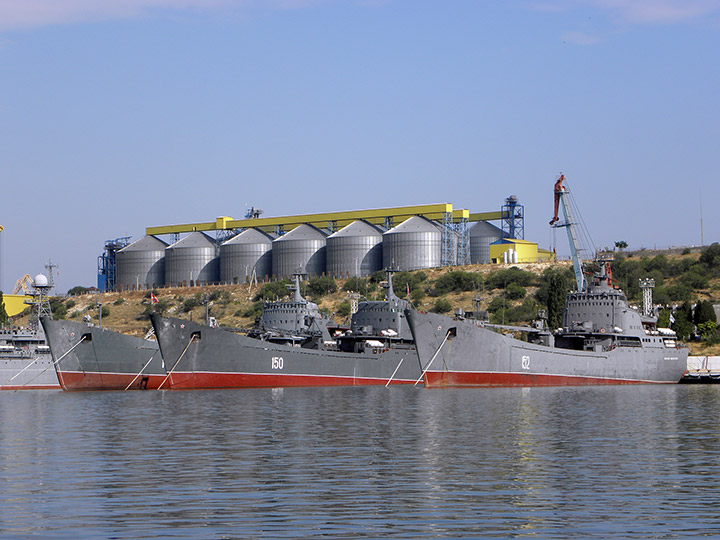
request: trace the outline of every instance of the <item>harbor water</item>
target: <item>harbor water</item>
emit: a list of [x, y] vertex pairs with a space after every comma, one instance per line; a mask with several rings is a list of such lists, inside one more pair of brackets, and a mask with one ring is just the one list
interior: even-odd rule
[[391, 387], [110, 392], [12, 391], [0, 393], [0, 538], [483, 538], [683, 538], [720, 535], [720, 430], [716, 424], [720, 409], [720, 385], [637, 386], [428, 390], [409, 387]]

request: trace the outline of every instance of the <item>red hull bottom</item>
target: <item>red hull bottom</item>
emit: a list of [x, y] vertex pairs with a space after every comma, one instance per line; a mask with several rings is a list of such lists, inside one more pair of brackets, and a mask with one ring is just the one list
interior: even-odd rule
[[141, 375], [136, 378], [135, 374], [84, 372], [65, 372], [59, 371], [58, 378], [63, 389], [71, 391], [78, 390], [124, 390], [133, 382], [129, 389], [141, 390], [146, 389], [150, 390], [157, 389], [165, 378], [165, 375]]
[[6, 385], [0, 386], [0, 390], [58, 390], [62, 388], [59, 384], [57, 385]]
[[426, 372], [425, 377], [425, 386], [429, 388], [456, 387], [521, 387], [544, 386], [578, 386], [601, 385], [636, 384], [658, 383], [665, 384], [676, 384], [671, 382], [634, 380], [607, 378], [530, 374], [520, 373], [456, 372], [445, 371], [441, 372]]
[[[388, 384], [388, 379], [343, 377], [335, 376], [289, 375], [246, 373], [234, 373], [188, 372], [186, 373], [173, 373], [163, 387], [169, 387], [173, 389], [201, 389], [224, 388], [294, 387], [365, 386], [376, 386]], [[416, 381], [398, 380], [392, 380], [390, 385], [403, 384], [412, 384]]]

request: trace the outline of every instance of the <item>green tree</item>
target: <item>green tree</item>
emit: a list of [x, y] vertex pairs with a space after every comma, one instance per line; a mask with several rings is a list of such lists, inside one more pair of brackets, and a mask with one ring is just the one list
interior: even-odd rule
[[68, 291], [68, 295], [76, 295], [83, 294], [87, 292], [88, 292], [89, 288], [81, 286], [75, 286]]
[[437, 313], [445, 313], [449, 312], [452, 308], [452, 304], [447, 299], [443, 298], [438, 298], [435, 302], [434, 306], [433, 311]]
[[307, 287], [313, 298], [317, 299], [327, 294], [331, 294], [337, 291], [337, 286], [334, 279], [330, 276], [323, 276], [319, 277], [314, 277], [309, 279]]
[[253, 301], [257, 301], [261, 300], [270, 301], [287, 296], [289, 292], [288, 286], [290, 285], [290, 280], [278, 280], [280, 281], [275, 281], [264, 284], [254, 296]]
[[660, 313], [657, 322], [657, 326], [660, 328], [669, 328], [670, 324], [670, 309], [664, 308]]
[[337, 314], [341, 317], [346, 317], [350, 315], [351, 307], [350, 302], [346, 301], [343, 301], [343, 302], [339, 304], [337, 310]]
[[693, 312], [693, 323], [698, 327], [702, 324], [708, 322], [717, 323], [717, 317], [712, 303], [708, 300], [702, 300], [697, 303]]
[[345, 291], [352, 292], [356, 292], [362, 295], [366, 295], [377, 288], [375, 284], [370, 282], [368, 279], [360, 277], [352, 277], [348, 278], [342, 288]]
[[692, 321], [693, 315], [692, 307], [688, 301], [686, 301], [673, 313], [674, 322], [672, 322], [671, 327], [677, 334], [681, 340], [688, 340], [694, 334], [694, 326]]
[[622, 250], [628, 247], [628, 243], [625, 241], [621, 241], [616, 241], [615, 243], [615, 247], [618, 248], [619, 251], [622, 252]]
[[717, 323], [712, 321], [707, 321], [698, 325], [698, 332], [704, 341], [712, 341], [717, 335]]
[[511, 283], [505, 288], [505, 293], [508, 299], [513, 300], [518, 300], [524, 298], [526, 294], [526, 289], [516, 283]]
[[9, 318], [6, 309], [3, 297], [3, 293], [4, 292], [0, 291], [0, 324], [4, 325], [8, 323]]
[[548, 284], [547, 307], [548, 322], [549, 328], [554, 329], [559, 328], [562, 323], [562, 313], [564, 309], [567, 291], [567, 283], [565, 277], [562, 273], [557, 272], [550, 275]]
[[470, 291], [478, 289], [482, 286], [482, 276], [476, 273], [459, 270], [452, 270], [436, 279], [434, 286], [439, 295], [457, 291]]

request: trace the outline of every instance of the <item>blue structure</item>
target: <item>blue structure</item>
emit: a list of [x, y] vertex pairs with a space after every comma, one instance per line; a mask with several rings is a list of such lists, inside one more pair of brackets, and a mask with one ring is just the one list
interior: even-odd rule
[[506, 203], [502, 208], [502, 230], [508, 238], [524, 239], [524, 206], [519, 204], [516, 196], [512, 195], [506, 199]]
[[98, 288], [101, 292], [114, 291], [116, 287], [116, 252], [125, 247], [129, 244], [130, 236], [127, 236], [105, 241], [105, 250], [103, 254], [98, 257]]

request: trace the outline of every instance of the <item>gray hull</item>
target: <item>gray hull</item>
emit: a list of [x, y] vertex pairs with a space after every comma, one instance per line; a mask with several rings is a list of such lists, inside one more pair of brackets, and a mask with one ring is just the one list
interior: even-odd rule
[[25, 330], [20, 331], [4, 330], [0, 332], [0, 390], [59, 389], [60, 387], [53, 365], [50, 350], [45, 341], [42, 331], [36, 332]]
[[296, 347], [259, 340], [220, 329], [207, 327], [185, 320], [165, 318], [152, 314], [152, 321], [169, 374], [169, 384], [173, 389], [312, 386], [338, 386], [408, 384], [416, 383], [421, 374], [415, 349], [411, 347], [395, 348], [377, 352], [352, 353]]
[[117, 333], [107, 329], [88, 326], [82, 323], [67, 321], [59, 321], [42, 318], [42, 322], [52, 354], [58, 381], [64, 390], [72, 390], [154, 389], [158, 387], [166, 376], [157, 342]]
[[647, 383], [678, 383], [687, 367], [688, 349], [658, 346], [620, 347], [604, 352], [565, 349], [529, 343], [478, 326], [470, 321], [459, 321], [435, 314], [408, 312], [408, 318], [416, 343], [419, 359], [425, 371], [424, 380], [427, 387], [476, 386], [546, 386]]

